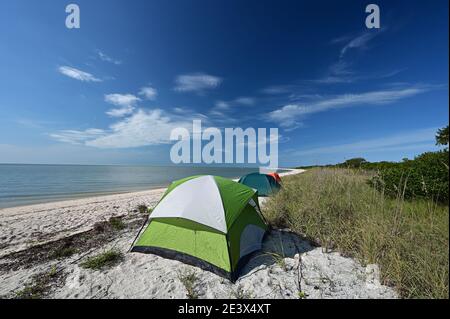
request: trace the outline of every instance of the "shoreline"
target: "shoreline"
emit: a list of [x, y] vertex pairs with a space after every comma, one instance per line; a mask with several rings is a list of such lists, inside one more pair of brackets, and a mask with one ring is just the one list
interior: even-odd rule
[[[6, 213], [10, 213], [17, 210], [22, 209], [28, 209], [37, 208], [38, 206], [42, 206], [41, 210], [48, 209], [48, 205], [54, 204], [59, 206], [64, 207], [64, 205], [72, 206], [74, 201], [91, 200], [101, 200], [107, 197], [114, 196], [139, 194], [143, 194], [148, 192], [157, 191], [165, 191], [169, 185], [165, 186], [159, 185], [150, 186], [145, 189], [139, 190], [134, 190], [126, 191], [128, 190], [94, 193], [87, 193], [75, 194], [66, 198], [57, 199], [53, 200], [51, 199], [46, 201], [43, 198], [42, 202], [38, 200], [40, 202], [25, 204], [20, 204], [15, 206], [5, 207], [0, 207], [0, 215]], [[303, 172], [304, 170], [299, 169], [279, 168], [285, 172], [279, 174], [281, 177], [299, 173]], [[238, 178], [235, 178], [234, 181], [238, 181]]]
[[44, 202], [29, 204], [15, 206], [0, 208], [0, 216], [5, 213], [8, 214], [15, 213], [16, 211], [23, 210], [34, 209], [37, 211], [41, 211], [54, 208], [49, 206], [55, 205], [61, 208], [68, 206], [73, 206], [79, 202], [96, 201], [113, 200], [117, 198], [125, 196], [126, 197], [134, 195], [144, 195], [151, 192], [164, 192], [168, 187], [158, 187], [145, 190], [127, 191], [120, 192], [102, 193], [90, 193], [85, 195], [87, 196], [82, 195], [71, 198], [67, 198], [58, 200], [54, 200]]
[[[129, 194], [162, 189], [168, 187], [173, 180], [168, 179], [166, 182], [159, 181], [148, 185], [135, 185], [137, 186], [130, 185], [125, 187], [98, 189], [97, 190], [79, 189], [77, 191], [57, 192], [51, 191], [47, 193], [23, 194], [16, 195], [12, 193], [10, 195], [0, 199], [0, 215], [6, 210], [21, 207], [26, 207], [51, 203], [56, 203], [76, 200], [90, 198], [94, 198], [115, 195]], [[281, 176], [295, 169], [285, 168], [279, 168], [282, 171]], [[237, 181], [239, 174], [234, 177], [227, 177]], [[14, 166], [18, 164], [10, 164]], [[0, 164], [1, 165], [8, 165], [6, 164]]]

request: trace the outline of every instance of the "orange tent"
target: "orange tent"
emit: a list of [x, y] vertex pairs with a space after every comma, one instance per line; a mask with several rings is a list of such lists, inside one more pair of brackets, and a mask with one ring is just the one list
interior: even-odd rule
[[274, 173], [270, 173], [266, 175], [272, 176], [278, 183], [281, 183], [281, 178], [279, 174], [275, 172]]

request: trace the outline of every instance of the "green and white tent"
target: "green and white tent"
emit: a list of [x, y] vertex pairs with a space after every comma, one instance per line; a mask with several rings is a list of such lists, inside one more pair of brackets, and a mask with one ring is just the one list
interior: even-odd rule
[[258, 202], [257, 192], [251, 188], [228, 179], [215, 176], [193, 176], [172, 183], [159, 203], [151, 213], [149, 224], [132, 249], [133, 252], [153, 253], [168, 258], [180, 260], [186, 263], [197, 266], [229, 278], [233, 281], [237, 278], [239, 270], [251, 253], [261, 249], [262, 242], [267, 226], [261, 214]]

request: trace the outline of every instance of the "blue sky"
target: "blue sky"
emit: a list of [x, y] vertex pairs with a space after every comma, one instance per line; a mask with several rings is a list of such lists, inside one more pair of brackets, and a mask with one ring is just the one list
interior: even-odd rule
[[4, 0], [0, 6], [0, 163], [153, 164], [169, 164], [169, 136], [171, 128], [192, 125], [192, 119], [202, 119], [205, 127], [278, 127], [280, 135], [279, 153], [281, 166], [335, 163], [359, 155], [370, 160], [397, 160], [435, 149], [434, 134], [437, 129], [448, 124], [448, 1], [376, 1], [381, 10], [381, 29], [366, 29], [365, 24], [365, 6], [371, 2], [357, 1], [112, 1], [76, 1], [81, 10], [81, 28], [69, 30], [65, 26], [67, 1], [40, 1]]

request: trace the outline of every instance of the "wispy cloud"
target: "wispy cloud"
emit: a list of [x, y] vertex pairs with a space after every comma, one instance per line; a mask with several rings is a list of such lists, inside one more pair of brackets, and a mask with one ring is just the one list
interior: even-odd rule
[[295, 89], [295, 86], [291, 85], [273, 85], [262, 89], [261, 92], [265, 94], [274, 95], [276, 95], [288, 93]]
[[72, 67], [66, 66], [62, 66], [58, 68], [59, 72], [64, 75], [77, 80], [85, 82], [101, 82], [102, 80], [97, 78], [93, 75], [89, 73]]
[[29, 118], [18, 118], [15, 122], [21, 126], [28, 128], [35, 129], [42, 129], [48, 127], [49, 125], [53, 125], [56, 123], [55, 122], [44, 120], [40, 120]]
[[132, 94], [108, 94], [106, 95], [105, 96], [105, 101], [114, 105], [119, 106], [126, 106], [135, 104], [137, 102], [141, 100], [139, 98]]
[[301, 122], [299, 121], [305, 116], [316, 113], [323, 112], [333, 109], [347, 108], [356, 106], [373, 105], [389, 104], [405, 98], [411, 97], [424, 92], [428, 91], [428, 89], [424, 87], [411, 87], [394, 90], [375, 91], [356, 94], [344, 94], [331, 97], [323, 98], [308, 104], [289, 104], [268, 114], [268, 118], [273, 121], [278, 122], [284, 128], [290, 128], [298, 126]]
[[345, 45], [342, 48], [340, 52], [340, 56], [342, 59], [345, 55], [347, 53], [351, 50], [362, 50], [367, 48], [368, 43], [378, 35], [379, 35], [381, 31], [373, 31], [371, 32], [365, 32], [355, 37], [349, 39], [348, 37], [344, 37], [337, 39], [334, 40], [333, 43], [340, 43], [346, 41]]
[[156, 89], [150, 86], [146, 86], [146, 87], [141, 88], [139, 92], [139, 95], [143, 96], [145, 99], [150, 100], [155, 100], [158, 94]]
[[[348, 35], [337, 38], [331, 41], [332, 44], [342, 44], [338, 60], [329, 67], [327, 73], [319, 79], [313, 80], [313, 82], [326, 84], [349, 83], [361, 80], [373, 78], [384, 77], [383, 75], [360, 75], [352, 70], [352, 63], [347, 61], [346, 55], [352, 50], [359, 51], [368, 49], [368, 45], [370, 41], [382, 33], [384, 31], [379, 30], [375, 31], [366, 31], [357, 35]], [[389, 72], [385, 75], [391, 76], [396, 75]]]
[[256, 99], [251, 97], [240, 97], [230, 101], [225, 101], [221, 100], [216, 102], [214, 108], [210, 111], [225, 111], [229, 110], [234, 106], [238, 105], [247, 106], [252, 106], [256, 103]]
[[360, 81], [364, 81], [382, 79], [394, 77], [406, 69], [398, 69], [390, 71], [382, 71], [362, 74], [357, 72], [353, 70], [351, 64], [342, 60], [340, 60], [334, 64], [330, 66], [327, 73], [322, 77], [318, 79], [311, 81], [320, 84], [331, 84], [348, 83], [352, 83]]
[[134, 109], [134, 107], [130, 106], [125, 106], [125, 107], [113, 109], [108, 110], [108, 111], [105, 113], [111, 117], [123, 117], [133, 113]]
[[238, 98], [234, 101], [238, 104], [246, 106], [253, 106], [255, 103], [255, 99], [251, 97], [240, 97]]
[[332, 145], [304, 150], [296, 151], [294, 155], [299, 157], [304, 156], [332, 154], [344, 154], [348, 156], [370, 152], [382, 152], [392, 150], [408, 150], [434, 146], [434, 138], [437, 128], [426, 128], [428, 129], [423, 129], [386, 136], [379, 138], [371, 139], [344, 144]]
[[182, 116], [166, 113], [162, 109], [146, 110], [140, 109], [131, 115], [111, 125], [108, 130], [97, 129], [93, 128], [84, 131], [70, 130], [65, 130], [49, 135], [53, 138], [62, 142], [74, 144], [83, 144], [91, 147], [112, 149], [125, 148], [131, 148], [170, 143], [170, 134], [173, 128], [184, 127], [191, 130], [192, 124], [191, 118], [188, 119], [185, 114]]
[[103, 52], [99, 50], [97, 50], [97, 54], [100, 59], [101, 60], [105, 62], [111, 63], [117, 65], [119, 65], [123, 63], [119, 60], [113, 58], [109, 56]]
[[217, 101], [215, 104], [215, 109], [220, 110], [228, 110], [230, 108], [230, 104], [228, 102], [224, 101]]
[[350, 83], [355, 81], [358, 77], [355, 72], [351, 70], [351, 63], [347, 62], [340, 58], [339, 61], [331, 65], [328, 70], [326, 74], [321, 78], [312, 81], [314, 82], [326, 84], [339, 83]]
[[157, 109], [147, 111], [139, 110], [131, 116], [119, 122], [112, 125], [108, 134], [86, 142], [86, 145], [101, 148], [128, 148], [169, 143], [170, 141], [170, 132], [177, 127], [191, 127], [193, 122], [172, 120], [169, 116], [165, 116], [162, 110]]
[[194, 74], [180, 75], [176, 78], [175, 83], [176, 83], [175, 90], [179, 92], [188, 92], [203, 93], [207, 90], [217, 88], [221, 84], [222, 80], [220, 77], [215, 76], [202, 73], [198, 73]]
[[113, 109], [107, 111], [106, 114], [112, 117], [122, 117], [131, 114], [135, 108], [135, 104], [141, 99], [136, 96], [132, 94], [106, 94], [105, 97], [105, 102], [121, 107]]
[[50, 134], [50, 137], [61, 142], [73, 144], [84, 144], [86, 140], [91, 140], [105, 135], [105, 130], [91, 128], [83, 131], [73, 130], [63, 130], [56, 133]]

